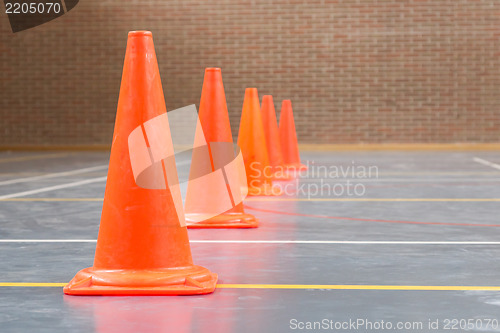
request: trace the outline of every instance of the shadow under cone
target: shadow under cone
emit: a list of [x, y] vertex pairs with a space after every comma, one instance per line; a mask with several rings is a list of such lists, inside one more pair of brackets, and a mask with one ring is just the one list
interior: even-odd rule
[[[93, 267], [81, 270], [64, 289], [64, 294], [77, 295], [179, 295], [213, 293], [218, 277], [205, 268], [193, 264], [180, 194], [174, 157], [167, 158], [166, 153], [173, 151], [160, 77], [151, 33], [146, 31], [129, 32], [121, 84], [104, 201]], [[137, 170], [143, 171], [139, 176]]]

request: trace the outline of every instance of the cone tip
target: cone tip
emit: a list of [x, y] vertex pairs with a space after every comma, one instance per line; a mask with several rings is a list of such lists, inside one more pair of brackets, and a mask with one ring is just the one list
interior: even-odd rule
[[257, 99], [258, 101], [258, 93], [257, 88], [246, 88], [245, 91], [245, 99], [249, 98], [250, 99]]
[[152, 35], [151, 31], [141, 30], [137, 30], [139, 31], [129, 31], [128, 36], [129, 37], [152, 37]]
[[258, 98], [258, 93], [257, 88], [246, 88], [245, 91], [245, 96], [249, 96], [253, 97]]
[[221, 68], [215, 67], [209, 67], [204, 70], [207, 72], [221, 72]]

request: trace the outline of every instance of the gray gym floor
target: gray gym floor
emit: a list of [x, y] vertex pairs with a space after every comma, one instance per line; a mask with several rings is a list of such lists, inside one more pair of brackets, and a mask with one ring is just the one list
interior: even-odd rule
[[[80, 152], [15, 153], [1, 152], [0, 158], [0, 332], [288, 332], [319, 322], [325, 325], [353, 321], [359, 324], [358, 331], [370, 331], [369, 321], [374, 328], [383, 323], [407, 325], [407, 331], [434, 332], [460, 328], [467, 320], [471, 331], [500, 331], [500, 213], [500, 154], [491, 152], [304, 152], [301, 159], [324, 169], [371, 166], [379, 170], [369, 178], [311, 175], [302, 177], [299, 184], [281, 182], [292, 193], [279, 197], [253, 197], [245, 200], [247, 212], [256, 215], [261, 223], [258, 229], [222, 230], [189, 230], [194, 261], [219, 274], [219, 286], [213, 294], [201, 296], [163, 297], [84, 297], [63, 295], [62, 288], [79, 270], [92, 265], [104, 191], [108, 154]], [[323, 186], [324, 191], [336, 184], [336, 191], [347, 190], [347, 181], [365, 191], [363, 195], [307, 194]], [[180, 178], [188, 172], [185, 163]], [[429, 329], [429, 321], [439, 325]]]

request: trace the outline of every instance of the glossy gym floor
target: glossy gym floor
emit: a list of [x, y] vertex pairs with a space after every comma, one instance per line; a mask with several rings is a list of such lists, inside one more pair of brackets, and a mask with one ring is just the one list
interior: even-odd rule
[[[500, 154], [491, 152], [302, 152], [302, 162], [310, 164], [309, 173], [301, 175], [298, 182], [279, 182], [287, 194], [279, 197], [253, 197], [245, 199], [245, 209], [261, 221], [258, 229], [188, 230], [194, 262], [219, 274], [219, 285], [213, 294], [199, 296], [114, 297], [63, 296], [62, 287], [82, 268], [92, 266], [100, 218], [109, 154], [99, 152], [1, 152], [0, 157], [0, 332], [276, 332], [299, 331], [319, 322], [323, 325], [364, 320], [364, 325], [384, 323], [414, 325], [409, 331], [446, 331], [446, 319], [453, 326], [452, 320], [483, 319], [483, 331], [495, 331], [495, 320], [500, 320], [500, 220], [497, 212], [500, 201]], [[178, 160], [180, 176], [188, 172], [188, 165]], [[365, 326], [357, 326], [358, 331], [371, 331]], [[439, 328], [428, 327], [438, 320]]]

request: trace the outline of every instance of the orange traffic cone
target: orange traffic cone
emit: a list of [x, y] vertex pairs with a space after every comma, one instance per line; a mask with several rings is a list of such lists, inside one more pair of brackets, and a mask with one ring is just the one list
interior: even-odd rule
[[246, 88], [238, 136], [238, 145], [241, 149], [244, 159], [248, 188], [248, 195], [279, 195], [283, 192], [277, 187], [273, 187], [272, 182], [272, 169], [269, 164], [269, 159], [265, 135], [263, 125], [257, 89], [255, 88]]
[[297, 138], [291, 102], [290, 100], [283, 100], [282, 103], [280, 118], [279, 130], [282, 148], [284, 161], [285, 166], [291, 170], [299, 171], [308, 169], [306, 165], [300, 163], [300, 158]]
[[[195, 147], [193, 151], [190, 175], [190, 179], [194, 179], [197, 174], [206, 174], [222, 168], [234, 159], [233, 143], [223, 83], [220, 68], [206, 68], [198, 116], [205, 139], [198, 139], [199, 143], [195, 143]], [[186, 196], [186, 221], [189, 228], [251, 228], [258, 227], [258, 221], [253, 215], [245, 214], [241, 200], [237, 202], [229, 184], [223, 182], [210, 187], [210, 183], [189, 181]], [[232, 208], [220, 214], [198, 222], [199, 215], [215, 211], [216, 206], [223, 207], [223, 200]], [[227, 200], [228, 195], [233, 198]], [[225, 174], [226, 180], [229, 175]], [[219, 191], [224, 193], [213, 193]], [[238, 178], [237, 183], [241, 184]], [[197, 136], [202, 135], [197, 132]]]
[[269, 157], [269, 161], [273, 172], [272, 177], [273, 180], [289, 180], [293, 178], [292, 174], [286, 172], [283, 160], [282, 148], [281, 146], [278, 126], [274, 104], [272, 95], [264, 95], [262, 99], [262, 107], [261, 107], [263, 123]]
[[64, 294], [75, 295], [175, 295], [204, 294], [214, 292], [218, 276], [204, 267], [193, 265], [187, 231], [185, 224], [177, 175], [165, 104], [151, 32], [145, 31], [129, 32], [111, 152], [105, 195], [93, 267], [81, 270], [64, 289]]

